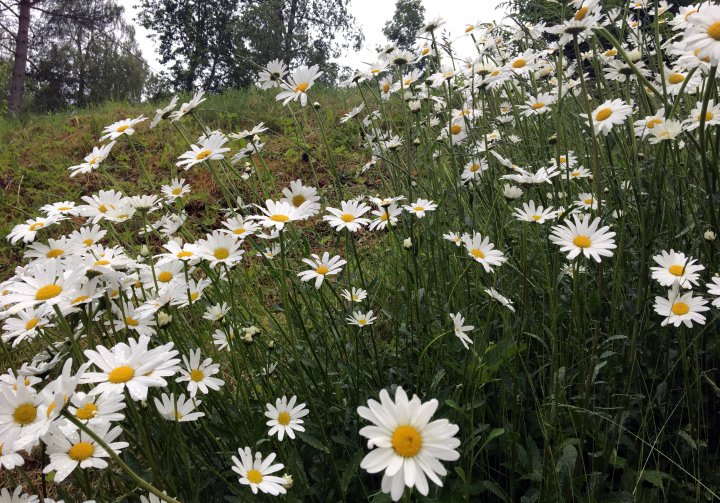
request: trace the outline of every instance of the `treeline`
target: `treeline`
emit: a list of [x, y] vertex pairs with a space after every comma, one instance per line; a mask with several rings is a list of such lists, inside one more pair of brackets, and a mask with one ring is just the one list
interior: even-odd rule
[[0, 93], [0, 112], [18, 113], [22, 111], [33, 113], [88, 105], [112, 99], [134, 101], [197, 88], [213, 91], [250, 85], [261, 67], [275, 59], [294, 64], [323, 64], [325, 80], [332, 81], [339, 77], [341, 69], [329, 61], [348, 48], [358, 49], [362, 41], [362, 35], [349, 11], [349, 0], [138, 0], [140, 9], [137, 22], [151, 31], [165, 71], [154, 73], [140, 54], [133, 26], [124, 21], [123, 8], [114, 0], [0, 0], [0, 79], [3, 89]]

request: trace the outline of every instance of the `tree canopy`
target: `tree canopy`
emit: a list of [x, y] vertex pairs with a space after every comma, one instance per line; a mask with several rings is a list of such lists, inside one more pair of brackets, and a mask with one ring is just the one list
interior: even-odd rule
[[424, 25], [424, 21], [425, 9], [420, 0], [397, 0], [393, 18], [386, 23], [383, 29], [383, 34], [400, 48], [407, 49], [413, 45], [417, 31]]

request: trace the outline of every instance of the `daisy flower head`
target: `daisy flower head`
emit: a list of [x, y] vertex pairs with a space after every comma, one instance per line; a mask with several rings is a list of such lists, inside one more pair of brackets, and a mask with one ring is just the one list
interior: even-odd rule
[[443, 239], [447, 240], [453, 243], [458, 247], [462, 246], [463, 242], [462, 240], [462, 236], [455, 232], [449, 232], [443, 235]]
[[714, 276], [707, 284], [708, 293], [716, 297], [715, 298], [712, 303], [713, 306], [720, 308], [720, 276]]
[[114, 140], [123, 135], [131, 136], [135, 133], [135, 126], [148, 119], [143, 115], [142, 115], [134, 119], [125, 119], [114, 123], [104, 128], [103, 133], [106, 133], [100, 137], [100, 141], [108, 140]]
[[238, 450], [239, 457], [232, 456], [233, 465], [231, 469], [239, 475], [239, 482], [244, 485], [249, 485], [253, 493], [257, 495], [258, 491], [276, 496], [280, 494], [286, 494], [286, 490], [283, 485], [285, 481], [284, 478], [271, 475], [283, 469], [285, 465], [278, 463], [273, 465], [276, 455], [273, 453], [269, 454], [263, 461], [261, 453], [255, 453], [254, 458], [250, 447], [246, 447]]
[[220, 364], [213, 364], [211, 359], [207, 358], [201, 362], [201, 353], [200, 348], [190, 352], [190, 359], [183, 355], [183, 360], [186, 368], [180, 370], [181, 376], [176, 379], [176, 382], [188, 382], [188, 391], [191, 397], [195, 397], [198, 390], [204, 394], [208, 394], [210, 389], [218, 391], [220, 387], [224, 385], [224, 381], [218, 378], [212, 376], [220, 372]]
[[648, 116], [641, 120], [635, 121], [634, 126], [635, 135], [640, 138], [644, 138], [651, 134], [652, 130], [665, 122], [665, 108], [660, 108], [654, 115]]
[[82, 383], [100, 383], [90, 391], [90, 395], [122, 393], [126, 388], [134, 401], [146, 400], [149, 387], [163, 387], [167, 385], [167, 381], [153, 371], [169, 362], [178, 362], [174, 358], [178, 352], [172, 349], [172, 342], [165, 345], [162, 352], [148, 351], [149, 337], [142, 334], [138, 339], [128, 338], [129, 344], [122, 342], [114, 346], [109, 350], [99, 344], [94, 350], [86, 349], [84, 353], [88, 360], [98, 368], [100, 372], [84, 372]]
[[295, 207], [291, 204], [286, 202], [276, 202], [269, 199], [265, 201], [265, 207], [257, 206], [263, 214], [249, 217], [256, 220], [265, 227], [273, 227], [277, 230], [282, 230], [286, 224], [294, 221], [303, 220], [309, 217], [309, 213], [307, 212], [305, 207]]
[[484, 237], [479, 233], [473, 232], [472, 236], [463, 234], [462, 239], [463, 243], [470, 257], [482, 265], [485, 271], [491, 273], [493, 267], [502, 265], [507, 260], [503, 253], [495, 248], [494, 244], [490, 242], [489, 237]]
[[682, 323], [689, 328], [695, 323], [705, 325], [705, 315], [699, 314], [710, 309], [707, 305], [707, 300], [700, 296], [694, 297], [692, 292], [688, 292], [681, 294], [677, 284], [668, 293], [667, 297], [656, 297], [654, 308], [657, 314], [665, 317], [660, 326], [672, 325], [678, 328]]
[[376, 320], [378, 318], [373, 316], [374, 313], [372, 309], [366, 312], [368, 313], [363, 313], [360, 311], [354, 311], [352, 316], [345, 318], [349, 325], [353, 325], [357, 326], [361, 328], [373, 324]]
[[197, 164], [210, 160], [220, 160], [224, 159], [224, 153], [231, 149], [223, 146], [229, 139], [219, 131], [201, 140], [200, 145], [191, 145], [191, 150], [180, 155], [179, 160], [176, 164], [179, 167], [183, 167], [186, 171]]
[[683, 288], [688, 289], [698, 285], [699, 273], [705, 269], [703, 265], [697, 263], [697, 260], [691, 257], [686, 257], [684, 253], [675, 252], [672, 248], [669, 252], [663, 251], [658, 255], [654, 256], [653, 259], [658, 265], [658, 267], [651, 267], [652, 278], [658, 281], [661, 286], [670, 287], [676, 284]]
[[58, 214], [51, 217], [39, 217], [26, 220], [24, 223], [16, 225], [7, 236], [7, 240], [12, 244], [16, 244], [20, 239], [24, 243], [29, 243], [34, 241], [39, 231], [57, 223], [64, 218]]
[[93, 147], [93, 151], [85, 157], [83, 163], [66, 168], [71, 171], [70, 177], [73, 177], [79, 174], [91, 172], [100, 167], [100, 164], [105, 160], [116, 143], [115, 141], [111, 141], [111, 142], [98, 148], [99, 147]]
[[437, 204], [430, 200], [420, 198], [415, 202], [410, 204], [403, 207], [407, 212], [414, 214], [419, 218], [423, 218], [427, 212], [433, 211], [437, 208]]
[[483, 160], [473, 159], [464, 166], [463, 173], [461, 174], [461, 178], [463, 182], [467, 182], [478, 179], [489, 167], [487, 163]]
[[11, 385], [0, 384], [0, 439], [12, 434], [16, 439], [16, 448], [21, 449], [27, 449], [33, 447], [42, 434], [46, 432], [49, 425], [48, 421], [47, 404], [43, 397], [26, 386], [24, 379], [19, 379], [16, 383], [15, 390]]
[[32, 495], [27, 494], [22, 492], [22, 486], [17, 486], [14, 491], [15, 492], [10, 493], [9, 489], [3, 487], [0, 493], [0, 502], [5, 503], [38, 503], [39, 501], [38, 496]]
[[[591, 115], [591, 119], [589, 122], [592, 126], [596, 135], [601, 134], [606, 137], [615, 124], [622, 124], [625, 120], [632, 112], [632, 108], [622, 100], [616, 99], [606, 101], [595, 109]], [[587, 114], [579, 114], [583, 117], [588, 118]]]
[[537, 115], [546, 113], [550, 111], [550, 107], [555, 101], [555, 97], [548, 93], [541, 93], [534, 97], [529, 98], [525, 103], [519, 107], [525, 117], [529, 117], [533, 115]]
[[362, 301], [367, 298], [367, 291], [360, 288], [352, 287], [350, 290], [344, 289], [342, 290], [341, 295], [346, 301], [353, 303], [358, 303]]
[[370, 223], [369, 228], [371, 230], [381, 230], [386, 228], [390, 225], [395, 225], [398, 221], [403, 209], [398, 207], [395, 202], [392, 202], [388, 205], [380, 205], [378, 209], [371, 212], [376, 218]]
[[308, 213], [315, 215], [320, 209], [320, 196], [319, 196], [316, 188], [304, 185], [300, 179], [290, 182], [290, 187], [283, 189], [282, 193], [284, 197], [280, 199], [280, 202], [285, 202], [291, 204], [297, 208], [302, 208]]
[[219, 230], [215, 230], [204, 239], [199, 240], [196, 245], [199, 255], [204, 259], [208, 261], [211, 267], [221, 264], [230, 267], [234, 266], [237, 262], [241, 261], [244, 251], [241, 247], [243, 241], [237, 238], [233, 235]]
[[84, 274], [83, 269], [77, 269], [66, 271], [62, 261], [53, 260], [31, 266], [16, 280], [7, 285], [8, 294], [4, 295], [0, 300], [6, 305], [11, 304], [10, 313], [14, 313], [29, 307], [43, 305], [52, 307], [56, 305], [63, 306], [68, 304], [67, 292], [79, 284]]
[[[2, 442], [0, 442], [0, 469], [11, 470], [24, 464], [24, 457], [19, 453], [21, 450], [21, 446], [17, 442], [17, 432], [12, 431], [4, 433]], [[6, 501], [1, 499], [0, 499], [0, 501]]]
[[155, 405], [159, 413], [162, 418], [169, 421], [186, 422], [193, 422], [206, 415], [204, 412], [196, 412], [194, 409], [202, 403], [200, 400], [190, 399], [186, 399], [185, 394], [180, 394], [176, 402], [174, 393], [169, 394], [163, 393], [160, 400], [154, 398]]
[[328, 207], [325, 210], [331, 214], [323, 216], [323, 220], [328, 222], [331, 227], [338, 231], [345, 229], [351, 232], [356, 232], [363, 227], [369, 224], [370, 220], [362, 216], [370, 210], [369, 206], [357, 200], [341, 201], [341, 208], [339, 209]]
[[283, 78], [284, 78], [287, 72], [287, 65], [279, 59], [276, 59], [269, 62], [265, 68], [258, 73], [258, 84], [261, 89], [269, 89], [275, 87], [279, 87]]
[[221, 231], [226, 233], [231, 234], [240, 239], [244, 239], [253, 234], [260, 228], [259, 224], [249, 219], [244, 219], [241, 215], [236, 215], [223, 222], [225, 229], [221, 229]]
[[465, 333], [471, 331], [476, 327], [470, 325], [464, 326], [465, 318], [459, 313], [454, 314], [450, 313], [449, 316], [452, 321], [454, 326], [453, 328], [455, 335], [459, 338], [465, 349], [469, 349], [469, 344], [473, 344], [472, 339]]
[[717, 65], [720, 60], [720, 6], [716, 4], [706, 4], [699, 7], [696, 13], [687, 16], [686, 20], [688, 24], [684, 38], [687, 50], [698, 50], [697, 56], [702, 58], [709, 57], [713, 65]]
[[516, 219], [521, 221], [532, 222], [540, 224], [545, 223], [547, 220], [555, 218], [556, 212], [550, 207], [546, 209], [542, 206], [536, 206], [534, 202], [531, 200], [527, 203], [523, 203], [523, 209], [517, 208], [514, 210]]
[[309, 412], [304, 403], [296, 404], [297, 396], [292, 396], [289, 401], [286, 396], [276, 399], [274, 407], [271, 403], [266, 404], [267, 410], [264, 415], [269, 419], [265, 424], [271, 428], [268, 432], [268, 437], [277, 434], [278, 440], [282, 441], [285, 434], [291, 439], [295, 438], [295, 431], [302, 432], [306, 430], [302, 425], [304, 422], [301, 418], [306, 416]]
[[331, 275], [336, 275], [340, 273], [343, 267], [347, 262], [338, 255], [336, 255], [331, 258], [328, 252], [324, 252], [321, 258], [318, 254], [312, 254], [312, 259], [303, 258], [303, 262], [312, 267], [308, 270], [303, 271], [297, 274], [304, 283], [315, 279], [315, 289], [320, 288], [326, 276]]
[[173, 201], [186, 195], [190, 193], [191, 189], [189, 184], [186, 184], [185, 178], [173, 178], [168, 185], [163, 185], [161, 188], [162, 193], [168, 201]]
[[177, 121], [178, 120], [199, 106], [199, 104], [205, 101], [206, 99], [204, 96], [204, 91], [200, 90], [195, 93], [192, 99], [188, 102], [183, 103], [178, 110], [171, 113], [170, 115], [173, 121]]
[[611, 257], [613, 254], [612, 250], [616, 248], [614, 239], [615, 233], [610, 231], [608, 226], [600, 227], [601, 223], [600, 218], [596, 218], [590, 223], [590, 215], [585, 215], [581, 220], [577, 215], [573, 215], [573, 222], [568, 221], [563, 225], [558, 225], [552, 228], [551, 241], [561, 247], [560, 252], [568, 252], [567, 258], [571, 260], [582, 253], [587, 258], [592, 258], [599, 263], [602, 257]]
[[150, 125], [151, 129], [157, 126], [162, 120], [167, 119], [175, 108], [177, 104], [178, 100], [178, 96], [173, 96], [169, 104], [165, 107], [161, 109], [157, 109], [154, 117]]
[[[110, 457], [106, 450], [102, 447], [87, 433], [81, 430], [63, 431], [58, 427], [52, 428], [45, 438], [50, 462], [42, 471], [47, 474], [55, 470], [54, 481], [61, 482], [78, 467], [83, 469], [90, 468], [103, 469], [109, 467], [105, 458]], [[129, 446], [128, 442], [114, 442], [122, 432], [120, 425], [110, 429], [110, 423], [100, 423], [87, 426], [109, 446], [112, 451], [117, 454], [120, 450]]]
[[[696, 129], [699, 127], [702, 120], [702, 114], [703, 102], [698, 100], [694, 109], [690, 113], [690, 117], [683, 123], [687, 131], [691, 131]], [[714, 99], [709, 99], [704, 122], [706, 127], [720, 124], [720, 104], [715, 104]]]
[[78, 391], [72, 395], [67, 410], [79, 420], [88, 424], [94, 424], [105, 422], [120, 421], [124, 419], [124, 415], [120, 412], [126, 407], [123, 394], [116, 394], [92, 395]]
[[276, 96], [276, 100], [283, 101], [283, 105], [287, 105], [291, 101], [296, 101], [299, 99], [302, 106], [306, 106], [307, 102], [307, 95], [306, 93], [313, 84], [315, 80], [321, 76], [323, 72], [319, 71], [319, 66], [315, 65], [308, 67], [303, 65], [294, 70], [289, 76], [286, 82], [281, 82], [281, 88], [284, 90]]
[[460, 440], [456, 436], [459, 428], [444, 419], [430, 421], [438, 406], [438, 401], [433, 399], [423, 404], [416, 394], [409, 400], [407, 395], [401, 387], [397, 387], [394, 401], [385, 389], [380, 392], [380, 402], [370, 399], [367, 406], [357, 407], [358, 416], [374, 424], [361, 428], [359, 434], [368, 439], [367, 444], [370, 451], [362, 460], [360, 466], [371, 474], [383, 472], [382, 491], [390, 494], [393, 501], [397, 501], [402, 497], [405, 487], [415, 488], [423, 495], [427, 495], [429, 491], [428, 478], [437, 485], [442, 486], [441, 476], [448, 474], [441, 461], [456, 461], [459, 457]]

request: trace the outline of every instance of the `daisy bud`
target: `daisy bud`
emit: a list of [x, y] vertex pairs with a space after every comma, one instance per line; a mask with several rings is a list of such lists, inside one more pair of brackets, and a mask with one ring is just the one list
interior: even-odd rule
[[706, 241], [714, 241], [716, 238], [716, 233], [709, 229], [704, 232], [703, 236]]
[[413, 245], [411, 238], [406, 238], [403, 242], [403, 247], [407, 249], [410, 249]]
[[316, 101], [316, 102], [313, 103], [313, 107], [317, 110], [321, 108], [321, 107], [320, 103]]
[[147, 245], [142, 245], [142, 246], [140, 250], [140, 255], [144, 257], [148, 257], [150, 255], [150, 251]]
[[413, 100], [408, 102], [408, 107], [412, 112], [416, 112], [420, 111], [421, 106], [421, 102], [418, 100]]
[[557, 135], [555, 134], [548, 138], [548, 143], [552, 145], [556, 144], [557, 142]]
[[267, 345], [267, 348], [271, 350], [273, 350], [275, 347], [274, 341], [272, 340], [270, 340]]
[[158, 325], [161, 327], [167, 326], [168, 324], [172, 322], [172, 316], [168, 314], [163, 312], [159, 312], [158, 317]]
[[417, 146], [421, 145], [419, 144], [421, 143], [419, 138], [415, 138], [413, 141], [413, 145]]
[[246, 332], [244, 336], [242, 337], [243, 341], [249, 344], [253, 342], [253, 335], [249, 333]]
[[289, 489], [292, 487], [293, 483], [293, 479], [291, 475], [289, 474], [283, 474], [282, 479], [283, 477], [284, 482], [282, 484], [285, 489]]

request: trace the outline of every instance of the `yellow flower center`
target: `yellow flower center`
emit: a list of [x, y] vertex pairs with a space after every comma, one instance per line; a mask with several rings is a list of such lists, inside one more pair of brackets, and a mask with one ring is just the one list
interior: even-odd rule
[[13, 418], [14, 422], [22, 426], [30, 424], [34, 422], [37, 416], [37, 410], [35, 406], [31, 403], [25, 403], [20, 405], [14, 410], [13, 414]]
[[451, 126], [450, 130], [453, 135], [457, 135], [458, 134], [462, 131], [462, 127], [459, 125], [456, 124]]
[[545, 104], [541, 102], [538, 102], [531, 105], [531, 107], [532, 109], [537, 110], [541, 109], [545, 107]]
[[278, 416], [277, 420], [280, 425], [286, 426], [290, 424], [291, 418], [290, 414], [285, 411], [283, 411], [278, 414]]
[[607, 107], [598, 111], [595, 118], [598, 121], [602, 121], [608, 118], [612, 115], [613, 112], [611, 108]]
[[92, 444], [88, 442], [79, 442], [71, 447], [68, 452], [68, 456], [72, 459], [76, 461], [82, 461], [87, 459], [91, 457], [94, 452], [94, 448]]
[[183, 250], [177, 253], [177, 257], [181, 259], [193, 256], [193, 253], [189, 251]]
[[670, 75], [668, 79], [669, 83], [674, 85], [683, 82], [684, 78], [685, 78], [684, 75], [678, 73], [674, 73]]
[[671, 309], [672, 313], [676, 315], [681, 316], [687, 314], [690, 310], [688, 305], [686, 303], [682, 302], [677, 302], [675, 303], [674, 303]]
[[591, 246], [591, 241], [589, 237], [584, 235], [577, 235], [573, 240], [573, 244], [578, 247], [581, 248], [587, 248]]
[[[705, 120], [706, 122], [710, 121], [714, 118], [714, 114], [712, 112], [708, 111], [707, 111], [705, 115]], [[700, 113], [699, 115], [698, 113], [697, 120], [700, 121], [701, 117]]]
[[346, 213], [341, 216], [341, 220], [342, 220], [347, 223], [351, 222], [355, 220], [355, 216], [351, 215], [353, 214]]
[[167, 271], [162, 271], [157, 277], [158, 281], [165, 283], [169, 282], [173, 279], [173, 275], [171, 272]]
[[263, 480], [263, 476], [260, 471], [259, 471], [255, 469], [247, 470], [246, 477], [251, 484], [260, 484]]
[[328, 273], [329, 272], [329, 268], [328, 267], [324, 265], [319, 265], [315, 270], [316, 273], [322, 275], [324, 275]]
[[295, 87], [294, 91], [297, 93], [304, 93], [309, 87], [309, 83], [307, 82], [301, 82]]
[[74, 305], [85, 301], [89, 299], [89, 296], [85, 295], [81, 295], [72, 300], [72, 304]]
[[390, 90], [390, 84], [386, 82], [385, 84], [384, 82], [382, 89], [383, 93], [388, 93]]
[[95, 266], [105, 266], [110, 264], [111, 263], [107, 260], [102, 259], [104, 260], [99, 260], [94, 263]]
[[138, 326], [139, 324], [139, 322], [135, 319], [131, 317], [126, 317], [125, 320], [125, 322], [128, 326], [133, 327]]
[[478, 171], [480, 169], [480, 165], [476, 163], [475, 163], [470, 166], [469, 171], [473, 173]]
[[40, 228], [44, 227], [44, 223], [40, 222], [35, 222], [37, 223], [34, 223], [29, 226], [29, 230], [34, 232], [35, 231]]
[[89, 238], [84, 240], [83, 239], [82, 243], [85, 247], [89, 247], [93, 245], [94, 244], [94, 240]]
[[39, 318], [35, 317], [26, 322], [25, 326], [25, 330], [28, 331], [34, 329], [38, 324], [40, 320]]
[[49, 258], [56, 258], [61, 256], [64, 254], [64, 250], [60, 249], [51, 249], [46, 253], [46, 257]]
[[585, 6], [584, 6], [577, 11], [574, 17], [575, 22], [576, 21], [582, 21], [585, 17], [589, 11], [589, 7]]
[[208, 149], [204, 149], [196, 154], [196, 160], [203, 160], [210, 156], [212, 153], [212, 151]]
[[198, 299], [200, 294], [197, 292], [192, 292], [190, 295], [190, 299], [193, 301], [197, 300]]
[[683, 275], [684, 269], [685, 269], [683, 265], [671, 265], [668, 269], [669, 273], [673, 275], [678, 277]]
[[519, 69], [525, 67], [527, 63], [526, 60], [522, 58], [517, 58], [519, 59], [514, 60], [511, 65], [513, 69]]
[[221, 247], [215, 250], [213, 254], [215, 258], [219, 260], [223, 260], [229, 257], [229, 251], [227, 248]]
[[116, 130], [117, 132], [122, 133], [128, 129], [129, 129], [130, 126], [128, 125], [121, 125], [123, 126], [119, 126]]
[[276, 214], [278, 215], [272, 215], [270, 218], [270, 220], [277, 222], [285, 222], [289, 220], [289, 216], [280, 214]]
[[414, 427], [410, 425], [401, 425], [394, 430], [391, 439], [391, 443], [396, 454], [402, 457], [408, 458], [416, 456], [422, 447], [423, 442], [419, 431]]
[[712, 38], [717, 41], [720, 41], [720, 22], [715, 22], [709, 26], [707, 30], [707, 34]]
[[172, 189], [171, 192], [173, 195], [180, 195], [182, 192], [182, 188], [178, 187], [176, 187]]
[[365, 326], [367, 322], [368, 321], [364, 318], [361, 318], [357, 320], [358, 325], [361, 326]]
[[304, 196], [300, 195], [295, 195], [292, 200], [292, 204], [296, 207], [298, 207], [303, 204], [306, 200]]
[[82, 420], [88, 420], [94, 418], [97, 414], [98, 409], [96, 405], [92, 403], [88, 403], [83, 406], [78, 408], [75, 413], [76, 417]]
[[205, 377], [204, 373], [200, 370], [199, 369], [195, 369], [190, 372], [190, 376], [191, 380], [195, 382], [199, 382], [203, 380]]
[[566, 163], [567, 161], [567, 157], [565, 156], [561, 156], [559, 157], [560, 163]]
[[652, 129], [663, 122], [663, 120], [659, 118], [655, 118], [648, 120], [646, 124], [647, 129]]
[[591, 198], [585, 198], [583, 202], [588, 205], [591, 205], [593, 203], [593, 199]]
[[609, 57], [617, 55], [617, 50], [615, 49], [609, 49], [603, 53], [604, 56]]
[[539, 215], [535, 214], [537, 215], [532, 215], [531, 218], [532, 220], [537, 222], [538, 221], [542, 218], [541, 215]]
[[53, 298], [58, 296], [63, 290], [61, 286], [54, 284], [50, 284], [41, 287], [36, 291], [35, 300], [41, 301], [45, 301]]
[[115, 384], [124, 383], [129, 381], [133, 378], [135, 373], [133, 368], [129, 366], [125, 365], [116, 368], [111, 371], [108, 376], [108, 382]]
[[384, 222], [389, 220], [389, 214], [386, 212], [385, 212], [380, 216], [380, 220]]
[[474, 248], [470, 250], [470, 253], [474, 258], [481, 259], [485, 258], [485, 255], [480, 249]]

